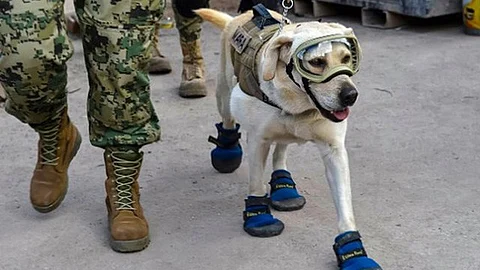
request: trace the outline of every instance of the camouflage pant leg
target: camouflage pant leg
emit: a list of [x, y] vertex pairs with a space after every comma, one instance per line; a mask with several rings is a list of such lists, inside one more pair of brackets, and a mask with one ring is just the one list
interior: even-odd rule
[[[174, 13], [175, 20], [176, 26], [179, 32], [181, 42], [191, 42], [196, 40], [200, 38], [201, 24], [204, 21], [200, 17], [195, 15], [194, 17], [188, 17], [181, 15], [176, 7], [176, 0], [172, 0], [172, 6]], [[206, 8], [208, 7], [208, 3], [205, 7]]]
[[93, 145], [104, 148], [109, 146], [130, 145], [141, 146], [158, 140], [160, 136], [160, 129], [157, 116], [150, 98], [150, 82], [147, 68], [151, 54], [151, 48], [155, 32], [155, 24], [161, 16], [165, 5], [164, 0], [118, 0], [114, 1], [94, 0], [76, 0], [75, 4], [82, 31], [84, 52], [90, 87], [88, 98], [88, 113], [90, 136], [90, 140]]
[[40, 0], [34, 1], [12, 0], [0, 0], [0, 79], [7, 95], [6, 111], [25, 123], [33, 125], [45, 122], [53, 117], [57, 111], [66, 106], [67, 99], [66, 95], [67, 73], [66, 61], [72, 56], [73, 48], [67, 36], [63, 12], [63, 0]]

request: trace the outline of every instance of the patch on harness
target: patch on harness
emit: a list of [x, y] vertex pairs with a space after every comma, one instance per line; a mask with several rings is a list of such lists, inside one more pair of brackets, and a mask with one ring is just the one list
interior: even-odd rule
[[238, 28], [234, 34], [234, 35], [231, 42], [232, 45], [235, 49], [237, 53], [241, 54], [247, 47], [249, 43], [252, 38], [242, 27], [238, 27]]

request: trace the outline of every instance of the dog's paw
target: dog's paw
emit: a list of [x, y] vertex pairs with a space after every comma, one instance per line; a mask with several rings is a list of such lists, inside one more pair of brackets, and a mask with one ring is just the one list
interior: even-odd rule
[[360, 238], [361, 238], [360, 234], [356, 231], [349, 231], [343, 233], [339, 235], [335, 238], [335, 243], [333, 248], [337, 257], [338, 267], [339, 265], [340, 270], [383, 270], [373, 259], [367, 257], [367, 254], [364, 248]]
[[244, 223], [243, 227], [245, 231], [252, 236], [259, 237], [270, 237], [275, 236], [281, 234], [284, 228], [284, 224], [279, 220], [273, 217], [270, 212], [269, 204], [269, 200], [267, 196], [261, 197], [249, 196], [245, 201], [246, 207], [243, 213]]
[[214, 126], [216, 126], [218, 133], [217, 139], [211, 136], [207, 140], [217, 146], [211, 152], [211, 159], [212, 165], [215, 169], [221, 173], [230, 173], [236, 170], [240, 165], [242, 161], [243, 152], [241, 146], [238, 142], [242, 134], [238, 132], [241, 125], [237, 124], [235, 129], [223, 129], [222, 123], [218, 123]]
[[291, 176], [290, 172], [283, 170], [277, 170], [272, 173], [271, 180], [269, 183], [271, 188], [270, 193], [271, 204], [274, 209], [280, 211], [292, 211], [302, 209], [306, 202], [306, 199], [298, 193], [295, 183]]

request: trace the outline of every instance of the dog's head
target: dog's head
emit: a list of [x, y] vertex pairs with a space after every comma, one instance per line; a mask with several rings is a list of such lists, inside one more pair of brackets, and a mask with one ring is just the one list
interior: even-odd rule
[[333, 23], [308, 22], [286, 25], [280, 33], [272, 39], [264, 53], [262, 72], [264, 81], [270, 81], [279, 92], [273, 93], [274, 99], [282, 108], [291, 113], [300, 113], [315, 108], [319, 110], [322, 116], [334, 122], [340, 122], [346, 119], [349, 113], [349, 107], [355, 103], [358, 94], [357, 89], [350, 77], [357, 72], [360, 58], [360, 48], [351, 28], [347, 28], [339, 24]]

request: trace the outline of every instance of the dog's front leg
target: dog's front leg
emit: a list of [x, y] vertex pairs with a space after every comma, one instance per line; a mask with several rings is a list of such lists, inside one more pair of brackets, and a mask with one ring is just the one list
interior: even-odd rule
[[334, 146], [329, 145], [321, 148], [322, 156], [326, 171], [326, 176], [331, 192], [336, 209], [337, 214], [338, 230], [340, 233], [348, 231], [354, 231], [356, 228], [353, 211], [351, 195], [351, 191], [350, 176], [347, 152], [344, 145]]
[[359, 234], [356, 228], [353, 211], [351, 191], [350, 176], [348, 161], [348, 155], [343, 143], [339, 145], [328, 145], [322, 149], [322, 155], [326, 170], [326, 177], [330, 187], [331, 192], [336, 209], [339, 234], [335, 239], [334, 249], [340, 269], [359, 270], [381, 270], [381, 267], [372, 259], [368, 258]]
[[267, 190], [263, 177], [266, 161], [270, 148], [271, 142], [260, 137], [253, 133], [253, 137], [249, 136], [247, 145], [248, 149], [249, 173], [249, 195], [245, 201], [245, 209], [243, 214], [244, 222], [243, 228], [249, 235], [260, 237], [268, 237], [278, 235], [284, 230], [284, 224], [280, 221], [272, 216], [270, 210], [270, 201], [267, 195]]
[[265, 183], [263, 177], [266, 162], [267, 158], [270, 148], [271, 142], [260, 138], [253, 138], [249, 136], [247, 145], [248, 147], [249, 175], [249, 196], [255, 196], [259, 197], [264, 196], [267, 192]]
[[277, 143], [273, 154], [272, 163], [274, 171], [281, 170], [287, 170], [286, 159], [287, 149], [288, 145], [286, 144], [281, 144]]

